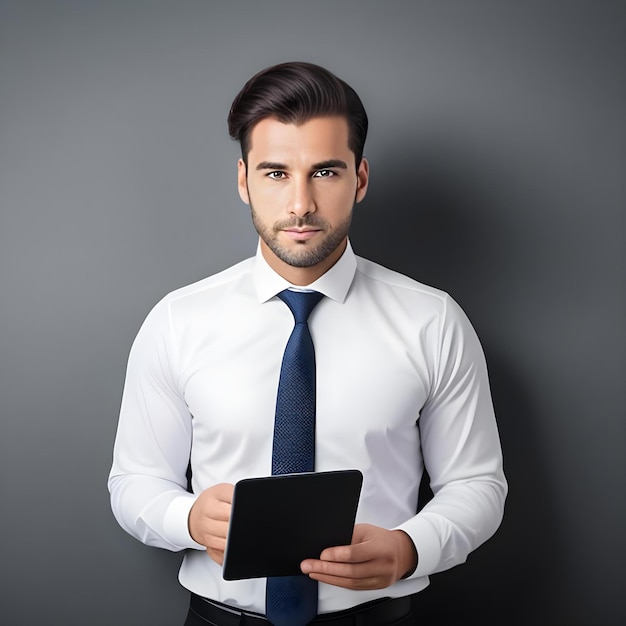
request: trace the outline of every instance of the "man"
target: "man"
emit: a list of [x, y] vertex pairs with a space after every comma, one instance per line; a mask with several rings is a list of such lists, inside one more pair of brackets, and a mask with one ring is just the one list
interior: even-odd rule
[[[229, 118], [230, 134], [241, 143], [242, 157], [238, 163], [238, 188], [260, 237], [256, 256], [167, 296], [150, 312], [131, 350], [109, 485], [113, 511], [121, 526], [144, 543], [172, 550], [187, 550], [178, 578], [193, 596], [186, 625], [217, 624], [358, 624], [413, 624], [410, 598], [428, 585], [428, 576], [463, 562], [469, 553], [494, 533], [501, 520], [507, 490], [483, 354], [471, 325], [450, 296], [354, 255], [347, 237], [354, 207], [367, 193], [369, 170], [363, 153], [368, 121], [360, 99], [348, 85], [321, 67], [304, 63], [288, 63], [266, 69], [248, 81], [233, 103]], [[281, 363], [295, 321], [282, 298], [285, 291], [323, 294], [307, 320], [315, 357], [315, 471], [358, 468], [365, 476], [351, 545], [327, 547], [318, 558], [302, 561], [300, 580], [314, 585], [313, 609], [285, 617], [270, 608], [270, 583], [263, 579], [224, 581], [222, 571], [234, 483], [243, 478], [272, 475], [274, 430]], [[434, 498], [416, 515], [418, 488], [425, 467], [430, 475]], [[296, 591], [287, 593], [294, 606], [305, 604]], [[187, 464], [192, 468], [192, 493], [187, 493]]]

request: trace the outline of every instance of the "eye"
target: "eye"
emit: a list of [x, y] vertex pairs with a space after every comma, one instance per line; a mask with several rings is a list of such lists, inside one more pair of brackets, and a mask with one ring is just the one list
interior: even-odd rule
[[280, 180], [284, 178], [285, 177], [285, 173], [281, 171], [272, 171], [267, 174], [268, 179], [269, 178], [275, 180]]
[[328, 169], [321, 169], [323, 170], [319, 170], [314, 173], [314, 177], [323, 178], [329, 178], [335, 176], [336, 174], [337, 173], [332, 170]]

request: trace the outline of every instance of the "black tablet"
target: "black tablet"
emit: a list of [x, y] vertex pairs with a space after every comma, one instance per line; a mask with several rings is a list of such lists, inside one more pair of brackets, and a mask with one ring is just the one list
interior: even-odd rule
[[291, 474], [241, 480], [235, 486], [222, 576], [227, 580], [273, 576], [301, 575], [300, 562], [307, 558], [318, 558], [324, 548], [350, 544], [353, 530], [363, 477], [358, 469], [326, 472]]

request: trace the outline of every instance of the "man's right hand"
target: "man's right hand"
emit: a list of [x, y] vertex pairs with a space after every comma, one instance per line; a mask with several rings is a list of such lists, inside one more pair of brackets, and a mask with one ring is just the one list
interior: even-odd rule
[[207, 489], [200, 494], [190, 511], [188, 521], [190, 535], [196, 542], [206, 547], [207, 552], [212, 559], [219, 564], [223, 564], [226, 539], [230, 517], [234, 486], [225, 483], [216, 485]]

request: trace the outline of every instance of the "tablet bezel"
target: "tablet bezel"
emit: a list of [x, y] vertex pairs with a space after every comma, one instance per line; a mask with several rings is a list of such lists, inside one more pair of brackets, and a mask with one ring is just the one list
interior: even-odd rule
[[307, 558], [318, 558], [324, 548], [350, 544], [352, 536], [363, 477], [358, 469], [280, 475], [240, 480], [235, 486], [222, 575], [226, 581], [261, 577], [299, 575], [301, 561]]

